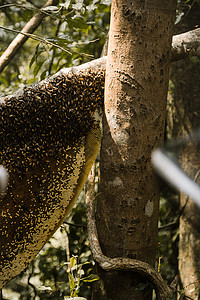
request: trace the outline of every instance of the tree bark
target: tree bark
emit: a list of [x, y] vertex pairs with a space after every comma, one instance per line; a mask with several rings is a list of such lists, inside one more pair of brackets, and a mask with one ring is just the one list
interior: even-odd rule
[[[100, 164], [100, 191], [97, 202], [97, 227], [101, 245], [104, 255], [114, 258], [118, 256], [146, 261], [153, 266], [155, 261], [157, 238], [158, 205], [159, 199], [158, 186], [151, 165], [151, 152], [154, 147], [162, 143], [163, 138], [167, 89], [168, 85], [171, 43], [175, 13], [176, 1], [163, 1], [159, 4], [155, 1], [112, 1], [111, 19], [105, 89], [105, 107], [104, 128]], [[104, 273], [101, 269], [101, 279], [94, 293], [94, 299], [151, 299], [151, 288], [147, 286], [142, 292], [138, 283], [145, 282], [144, 278], [125, 272]]]

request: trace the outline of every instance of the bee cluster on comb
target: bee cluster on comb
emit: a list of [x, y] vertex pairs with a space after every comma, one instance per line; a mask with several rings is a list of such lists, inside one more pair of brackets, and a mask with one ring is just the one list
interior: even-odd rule
[[12, 172], [16, 172], [21, 173], [31, 166], [40, 163], [40, 159], [48, 155], [57, 155], [60, 150], [64, 147], [73, 145], [87, 134], [94, 121], [93, 116], [96, 109], [101, 108], [103, 104], [104, 84], [104, 72], [97, 73], [87, 72], [87, 73], [63, 75], [58, 76], [50, 80], [46, 84], [42, 83], [32, 87], [25, 88], [22, 95], [18, 97], [5, 98], [5, 102], [0, 107], [0, 126], [1, 154], [3, 158], [2, 164], [6, 158], [6, 167], [12, 168]]
[[100, 147], [101, 139], [101, 125], [99, 120], [96, 116], [96, 112], [100, 112], [103, 106], [104, 92], [104, 83], [105, 71], [96, 72], [88, 71], [75, 74], [71, 73], [67, 75], [62, 74], [55, 76], [32, 87], [26, 87], [20, 95], [8, 97], [0, 102], [0, 149], [1, 155], [0, 162], [7, 170], [9, 174], [9, 182], [8, 187], [0, 196], [0, 230], [1, 234], [0, 245], [0, 287], [4, 286], [7, 282], [20, 273], [32, 260], [64, 220], [74, 204], [83, 187]]

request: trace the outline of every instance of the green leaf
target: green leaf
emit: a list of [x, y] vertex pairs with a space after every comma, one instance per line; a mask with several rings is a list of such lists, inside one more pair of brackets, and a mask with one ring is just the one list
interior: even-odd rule
[[36, 65], [33, 71], [33, 75], [36, 76], [41, 68], [43, 64], [46, 60], [42, 60], [42, 61], [36, 63]]
[[35, 54], [34, 54], [31, 59], [31, 60], [29, 64], [29, 68], [31, 68], [33, 64], [36, 60]]
[[94, 274], [92, 274], [87, 277], [81, 279], [85, 282], [92, 282], [96, 281], [100, 279], [98, 275]]
[[196, 56], [193, 56], [189, 57], [189, 59], [192, 63], [197, 64], [199, 62], [199, 58]]
[[68, 21], [67, 22], [70, 29], [76, 28], [83, 29], [87, 29], [88, 27], [88, 25], [82, 20], [80, 19], [82, 18], [73, 18], [75, 19], [70, 18], [66, 20]]
[[47, 7], [40, 9], [43, 11], [51, 13], [55, 13], [59, 12], [59, 8], [56, 6], [47, 6]]
[[40, 80], [44, 80], [46, 78], [47, 74], [47, 70], [45, 70], [45, 72], [44, 70], [40, 76]]
[[77, 263], [76, 256], [75, 258], [74, 256], [70, 258], [70, 265], [72, 269]]
[[76, 285], [76, 283], [71, 273], [68, 273], [69, 281], [70, 291], [73, 291], [75, 289]]
[[36, 63], [37, 61], [37, 60], [41, 53], [42, 53], [46, 50], [42, 49], [39, 49], [40, 45], [40, 42], [36, 47], [34, 55], [33, 55], [29, 64], [29, 68], [31, 68], [31, 67], [35, 61]]

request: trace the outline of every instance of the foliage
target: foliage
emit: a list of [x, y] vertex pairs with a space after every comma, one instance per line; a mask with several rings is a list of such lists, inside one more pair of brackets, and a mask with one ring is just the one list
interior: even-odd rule
[[159, 224], [158, 245], [157, 264], [157, 268], [165, 280], [166, 280], [169, 285], [173, 280], [178, 271], [177, 259], [178, 243], [178, 239], [179, 235], [178, 226], [179, 226], [178, 217], [179, 211], [175, 209], [169, 201], [169, 197], [173, 198], [173, 193], [170, 194], [172, 195], [168, 194], [168, 199], [164, 198], [160, 198], [160, 207]]
[[[100, 56], [108, 31], [109, 21], [109, 14], [110, 8], [109, 1], [87, 0], [68, 0], [66, 1], [59, 1], [58, 7], [49, 7], [44, 10], [48, 15], [43, 21], [41, 25], [34, 34], [38, 37], [39, 42], [30, 38], [9, 64], [9, 66], [0, 74], [1, 92], [6, 93], [12, 92], [13, 90], [26, 84], [30, 84], [60, 70], [61, 68], [79, 64]], [[7, 7], [0, 8], [0, 12], [1, 18], [0, 25], [12, 29], [20, 31], [23, 27], [30, 19], [34, 13], [38, 11], [38, 7], [24, 1], [16, 1], [15, 3]], [[0, 38], [2, 46], [1, 55], [16, 35], [15, 33], [1, 29]], [[4, 0], [3, 5], [10, 4], [10, 0]], [[42, 5], [47, 1], [42, 1]]]
[[90, 274], [89, 276], [83, 277], [83, 276], [85, 273], [83, 269], [83, 267], [84, 265], [89, 264], [89, 262], [85, 262], [84, 264], [79, 264], [77, 263], [78, 257], [74, 256], [73, 256], [70, 258], [70, 262], [66, 263], [69, 267], [67, 272], [68, 272], [70, 294], [70, 296], [75, 297], [77, 297], [79, 292], [80, 288], [82, 282], [91, 282], [95, 281], [100, 279], [99, 278], [98, 275], [94, 274]]

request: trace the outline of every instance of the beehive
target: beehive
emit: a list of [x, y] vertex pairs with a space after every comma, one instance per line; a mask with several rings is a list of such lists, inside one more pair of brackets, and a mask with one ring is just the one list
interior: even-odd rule
[[101, 128], [99, 116], [103, 103], [104, 91], [104, 72], [82, 72], [78, 74], [59, 75], [35, 86], [25, 88], [20, 96], [7, 97], [0, 104], [0, 163], [9, 171], [9, 183], [7, 191], [0, 197], [0, 288], [11, 279], [17, 275], [28, 265], [67, 216], [82, 189], [94, 160], [99, 150], [101, 138]]

